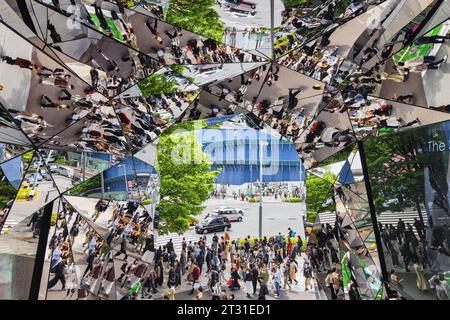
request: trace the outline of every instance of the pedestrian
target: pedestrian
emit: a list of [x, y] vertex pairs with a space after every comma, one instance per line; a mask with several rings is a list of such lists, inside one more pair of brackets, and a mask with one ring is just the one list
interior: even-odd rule
[[258, 281], [259, 279], [259, 272], [258, 268], [256, 264], [254, 264], [251, 270], [252, 275], [252, 279], [253, 295], [256, 295]]
[[289, 281], [292, 283], [293, 280], [297, 286], [298, 283], [297, 278], [296, 279], [297, 273], [297, 267], [294, 260], [291, 260], [290, 264], [290, 268]]
[[247, 298], [250, 298], [252, 293], [253, 293], [253, 276], [252, 269], [248, 268], [246, 268], [244, 277], [245, 285], [245, 290]]
[[236, 266], [232, 266], [232, 268], [229, 283], [229, 288], [232, 292], [236, 287], [239, 291], [240, 287], [239, 281], [241, 278], [237, 270]]
[[200, 286], [199, 280], [200, 278], [200, 270], [196, 263], [193, 263], [192, 278], [193, 281], [192, 288], [189, 294], [193, 294], [195, 289], [196, 291]]
[[306, 263], [305, 261], [303, 268], [303, 275], [305, 279], [305, 291], [308, 291], [310, 286], [312, 290], [311, 282], [312, 277], [312, 269], [307, 261]]
[[282, 273], [279, 266], [275, 264], [273, 269], [272, 271], [272, 275], [275, 287], [275, 298], [279, 298], [280, 297], [281, 289]]
[[328, 270], [325, 279], [325, 283], [327, 287], [330, 291], [332, 301], [337, 299], [336, 293], [333, 287], [332, 271], [330, 270]]
[[54, 273], [55, 275], [53, 278], [48, 281], [48, 285], [47, 288], [50, 289], [53, 287], [60, 281], [62, 285], [62, 289], [61, 290], [65, 291], [65, 283], [66, 283], [64, 271], [65, 267], [65, 264], [61, 257], [58, 257], [54, 264], [51, 268], [49, 273]]
[[266, 296], [269, 292], [268, 287], [267, 289], [267, 285], [264, 281], [263, 278], [259, 277], [258, 279], [260, 286], [260, 288], [258, 296], [258, 300], [266, 300]]

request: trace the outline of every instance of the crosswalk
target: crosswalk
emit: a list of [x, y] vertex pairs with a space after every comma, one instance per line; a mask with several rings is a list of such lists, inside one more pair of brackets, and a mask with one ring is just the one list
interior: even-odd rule
[[167, 244], [167, 243], [171, 238], [174, 245], [174, 249], [176, 253], [180, 253], [181, 251], [183, 238], [184, 238], [188, 245], [191, 240], [192, 242], [193, 243], [199, 241], [200, 237], [200, 235], [196, 236], [188, 234], [183, 235], [179, 235], [176, 233], [171, 233], [171, 234], [159, 236], [158, 235], [157, 240], [155, 243], [155, 247], [158, 248], [159, 246], [163, 246]]
[[12, 251], [14, 251], [9, 245], [1, 244], [1, 241], [0, 244], [0, 254], [11, 254], [15, 253]]
[[[412, 226], [414, 222], [414, 218], [416, 218], [420, 221], [418, 211], [407, 211], [405, 212], [384, 212], [377, 216], [377, 221], [381, 223], [382, 225], [389, 224], [396, 226], [400, 218], [401, 218], [404, 223], [410, 223]], [[332, 213], [320, 213], [316, 221], [316, 222], [325, 224], [328, 223], [333, 226], [335, 222], [336, 215]], [[426, 218], [424, 219], [425, 226], [427, 224]]]
[[19, 223], [21, 221], [14, 219], [6, 219], [1, 230], [1, 232], [0, 234], [4, 234], [6, 233]]

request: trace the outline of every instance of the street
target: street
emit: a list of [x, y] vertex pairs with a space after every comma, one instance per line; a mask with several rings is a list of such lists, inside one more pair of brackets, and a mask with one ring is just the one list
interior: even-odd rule
[[[285, 235], [289, 227], [304, 237], [303, 230], [302, 214], [306, 214], [306, 207], [305, 203], [287, 203], [276, 201], [271, 197], [267, 197], [263, 206], [262, 233], [267, 237], [276, 235], [280, 232]], [[244, 213], [243, 222], [232, 222], [232, 226], [229, 232], [231, 239], [243, 238], [249, 235], [253, 237], [258, 235], [259, 229], [259, 203], [250, 203], [230, 198], [225, 199], [211, 199], [205, 202], [206, 207], [202, 214], [198, 216], [200, 223], [208, 213], [217, 208], [223, 206], [227, 206], [242, 209]], [[192, 228], [183, 235], [171, 234], [157, 237], [156, 241], [156, 245], [165, 245], [170, 238], [173, 240], [175, 248], [180, 250], [182, 238], [185, 237], [187, 241], [195, 241], [201, 236], [195, 232], [194, 228]], [[207, 238], [209, 241], [214, 233], [207, 234]], [[218, 237], [223, 236], [224, 232], [218, 232]]]

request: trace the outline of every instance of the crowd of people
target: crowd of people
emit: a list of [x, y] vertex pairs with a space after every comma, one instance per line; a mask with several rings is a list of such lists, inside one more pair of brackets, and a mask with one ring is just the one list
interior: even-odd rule
[[[173, 244], [171, 239], [165, 246], [157, 248], [155, 255], [156, 267], [156, 287], [164, 285], [164, 270], [168, 270], [166, 299], [174, 299], [174, 293], [181, 285], [186, 280], [191, 286], [190, 294], [196, 296], [192, 299], [202, 299], [204, 291], [210, 291], [213, 300], [226, 300], [235, 297], [233, 292], [242, 288], [247, 298], [257, 296], [257, 300], [265, 300], [272, 290], [275, 298], [280, 298], [282, 288], [291, 290], [294, 283], [297, 287], [299, 281], [298, 274], [302, 274], [304, 291], [313, 289], [312, 279], [313, 271], [306, 257], [302, 256], [303, 240], [289, 228], [287, 237], [280, 234], [271, 238], [254, 239], [249, 236], [244, 239], [231, 240], [227, 231], [222, 238], [215, 234], [212, 236], [211, 243], [207, 244], [206, 235], [196, 242], [182, 240], [181, 253], [175, 253]], [[228, 293], [227, 288], [233, 293]], [[205, 279], [201, 278], [204, 274]]]
[[319, 37], [328, 28], [335, 24], [336, 26], [342, 24], [365, 11], [369, 5], [375, 2], [374, 0], [353, 1], [344, 8], [338, 1], [330, 0], [328, 1], [309, 1], [307, 7], [291, 8], [286, 8], [282, 13], [282, 22], [281, 29], [277, 36], [278, 39], [282, 39], [287, 38], [287, 41], [283, 41], [280, 45], [276, 46], [275, 52], [278, 57], [298, 47], [305, 42], [305, 40]]
[[[376, 135], [383, 130], [386, 131], [390, 130], [395, 131], [415, 125], [420, 125], [420, 119], [417, 117], [408, 121], [402, 118], [401, 114], [403, 109], [395, 110], [396, 106], [394, 101], [390, 103], [384, 99], [364, 97], [357, 94], [356, 95], [348, 94], [346, 106], [355, 133], [358, 138], [361, 139], [369, 135]], [[413, 95], [409, 94], [397, 97], [396, 101], [403, 101], [407, 99], [411, 99]]]
[[384, 252], [388, 262], [387, 264], [392, 267], [390, 274], [390, 281], [397, 288], [401, 289], [407, 284], [397, 272], [411, 272], [411, 265], [415, 276], [415, 284], [418, 290], [424, 292], [435, 292], [438, 299], [442, 300], [446, 300], [450, 299], [450, 288], [444, 274], [448, 272], [450, 264], [450, 235], [447, 228], [431, 227], [427, 225], [421, 219], [415, 218], [412, 223], [406, 222], [399, 218], [397, 224], [387, 224], [383, 225], [379, 223]]

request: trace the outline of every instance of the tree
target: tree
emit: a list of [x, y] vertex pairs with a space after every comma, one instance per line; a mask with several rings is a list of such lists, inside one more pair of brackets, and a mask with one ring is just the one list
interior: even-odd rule
[[170, 23], [203, 36], [214, 40], [220, 42], [224, 35], [224, 25], [220, 18], [219, 14], [212, 8], [216, 4], [216, 0], [198, 0], [194, 1], [190, 0], [170, 0], [168, 8], [165, 17], [166, 22]]
[[449, 188], [446, 176], [448, 159], [448, 152], [433, 152], [427, 150], [429, 141], [446, 141], [444, 133], [435, 129], [440, 129], [440, 125], [409, 130], [368, 140], [364, 144], [375, 205], [378, 213], [385, 211], [399, 212], [415, 208], [422, 220], [421, 204], [425, 202], [425, 183], [424, 170], [429, 169], [429, 182], [434, 192], [433, 204], [448, 214], [450, 213], [449, 204], [447, 193]]
[[101, 192], [101, 176], [105, 173], [103, 172], [100, 173], [82, 182], [71, 189], [65, 192], [67, 195], [76, 196], [83, 196], [88, 197], [90, 192], [91, 193], [95, 191]]
[[139, 82], [138, 86], [144, 96], [151, 96], [163, 94], [168, 94], [175, 93], [177, 86], [177, 82], [175, 78], [170, 79], [165, 76], [165, 74], [157, 74], [155, 73]]
[[283, 0], [283, 2], [286, 8], [295, 8], [307, 5], [310, 3], [310, 0]]
[[333, 200], [334, 191], [333, 186], [337, 176], [330, 172], [325, 172], [322, 178], [318, 177], [313, 174], [308, 174], [306, 181], [306, 188], [307, 192], [306, 197], [307, 221], [311, 222], [315, 222], [316, 218], [319, 213], [330, 211], [335, 213], [335, 206]]
[[[181, 233], [186, 231], [190, 223], [194, 221], [196, 216], [200, 214], [206, 208], [202, 203], [209, 198], [219, 171], [211, 171], [211, 162], [207, 154], [203, 153], [201, 145], [195, 139], [192, 123], [187, 122], [175, 126], [161, 135], [157, 150], [158, 158], [157, 167], [160, 177], [160, 202], [158, 206], [159, 212], [159, 223], [158, 232], [162, 234], [173, 232]], [[182, 133], [176, 132], [181, 129], [186, 130]]]
[[183, 75], [188, 66], [182, 65], [173, 65], [168, 69], [161, 73], [154, 73], [149, 76], [138, 83], [138, 86], [144, 96], [151, 96], [165, 94], [172, 94], [180, 91], [178, 87], [178, 80], [182, 76], [187, 80], [191, 82], [194, 80], [192, 77], [184, 76]]
[[[14, 199], [15, 195], [16, 195], [17, 191], [9, 182], [4, 175], [1, 169], [0, 170], [0, 210], [2, 210], [5, 205], [11, 200]], [[1, 222], [1, 217], [0, 220]]]

